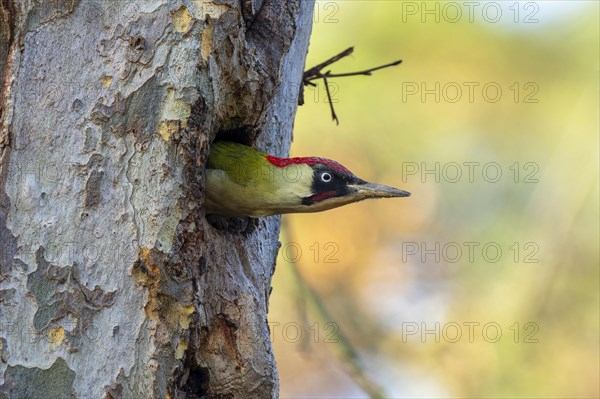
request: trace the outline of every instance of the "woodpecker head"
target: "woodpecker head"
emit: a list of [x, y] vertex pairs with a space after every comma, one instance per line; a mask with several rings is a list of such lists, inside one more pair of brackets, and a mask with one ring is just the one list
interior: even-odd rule
[[[266, 156], [267, 161], [279, 168], [288, 168], [284, 171], [293, 183], [299, 185], [294, 190], [301, 200], [293, 212], [316, 212], [326, 210], [370, 198], [401, 197], [410, 196], [408, 192], [391, 187], [367, 182], [357, 177], [349, 170], [337, 162], [329, 159], [316, 157], [296, 158], [279, 158], [271, 156]], [[296, 171], [289, 170], [296, 169]]]
[[207, 168], [206, 206], [208, 214], [212, 213], [227, 216], [245, 216], [256, 217], [287, 213], [319, 212], [370, 198], [406, 197], [411, 194], [405, 191], [384, 185], [366, 182], [335, 161], [317, 157], [295, 158], [281, 158], [266, 154], [250, 147], [235, 143], [220, 142], [213, 144]]

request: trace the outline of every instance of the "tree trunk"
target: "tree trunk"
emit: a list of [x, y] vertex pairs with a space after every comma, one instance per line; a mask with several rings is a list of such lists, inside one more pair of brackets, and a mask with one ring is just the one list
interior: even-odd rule
[[266, 318], [271, 279], [278, 247], [279, 217], [259, 219], [254, 230], [240, 235], [216, 230], [206, 223], [203, 206], [204, 166], [212, 140], [217, 136], [252, 144], [279, 155], [287, 154], [312, 22], [313, 1], [303, 0], [149, 0], [145, 1], [31, 0], [0, 0], [0, 309], [0, 398], [262, 398], [278, 396], [278, 382]]

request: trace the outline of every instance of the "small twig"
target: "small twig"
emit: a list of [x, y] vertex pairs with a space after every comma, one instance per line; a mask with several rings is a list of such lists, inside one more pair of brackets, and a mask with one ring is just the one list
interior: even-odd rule
[[336, 74], [332, 74], [330, 70], [325, 73], [325, 76], [329, 78], [338, 77], [344, 77], [349, 76], [362, 75], [371, 76], [374, 71], [394, 66], [398, 65], [402, 63], [402, 59], [394, 62], [380, 66], [372, 68], [362, 71], [346, 73]]
[[322, 77], [324, 82], [325, 87], [327, 96], [328, 97], [332, 118], [336, 123], [336, 125], [339, 125], [339, 121], [335, 112], [329, 88], [329, 84], [328, 83], [327, 78], [324, 74]]
[[320, 75], [322, 69], [328, 66], [353, 53], [354, 49], [355, 48], [351, 47], [334, 56], [322, 63], [315, 66], [304, 72], [303, 76], [303, 80], [305, 81], [312, 76]]
[[[355, 48], [351, 47], [323, 62], [309, 69], [303, 73], [303, 86], [316, 86], [316, 84], [311, 81], [319, 79], [323, 79], [330, 108], [333, 120], [339, 125], [339, 121], [335, 112], [327, 79], [330, 78], [353, 76], [361, 75], [371, 76], [374, 71], [398, 65], [403, 61], [400, 60], [387, 64], [368, 69], [362, 71], [336, 74], [332, 74], [330, 70], [322, 74], [321, 70], [328, 66], [353, 53], [354, 49]], [[298, 104], [303, 106], [304, 102], [303, 88], [301, 88], [299, 95]]]

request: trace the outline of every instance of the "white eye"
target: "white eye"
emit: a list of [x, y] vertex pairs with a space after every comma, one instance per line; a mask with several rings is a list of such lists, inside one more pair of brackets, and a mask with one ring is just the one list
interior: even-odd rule
[[325, 172], [321, 174], [321, 177], [320, 177], [323, 182], [330, 182], [332, 179], [331, 173]]

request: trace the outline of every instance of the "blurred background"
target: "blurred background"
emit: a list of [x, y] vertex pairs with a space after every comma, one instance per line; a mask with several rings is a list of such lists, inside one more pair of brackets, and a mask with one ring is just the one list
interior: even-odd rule
[[323, 213], [286, 216], [269, 317], [283, 398], [445, 397], [462, 398], [595, 398], [599, 397], [599, 3], [595, 1], [478, 2], [364, 1], [317, 1], [307, 69], [354, 45], [355, 53], [328, 68], [336, 73], [356, 71], [402, 59], [403, 64], [365, 76], [332, 79], [330, 85], [340, 125], [333, 124], [323, 84], [305, 90], [305, 105], [299, 108], [292, 151], [293, 156], [317, 155], [335, 159], [364, 179], [398, 187], [412, 192], [411, 198], [368, 201]]

